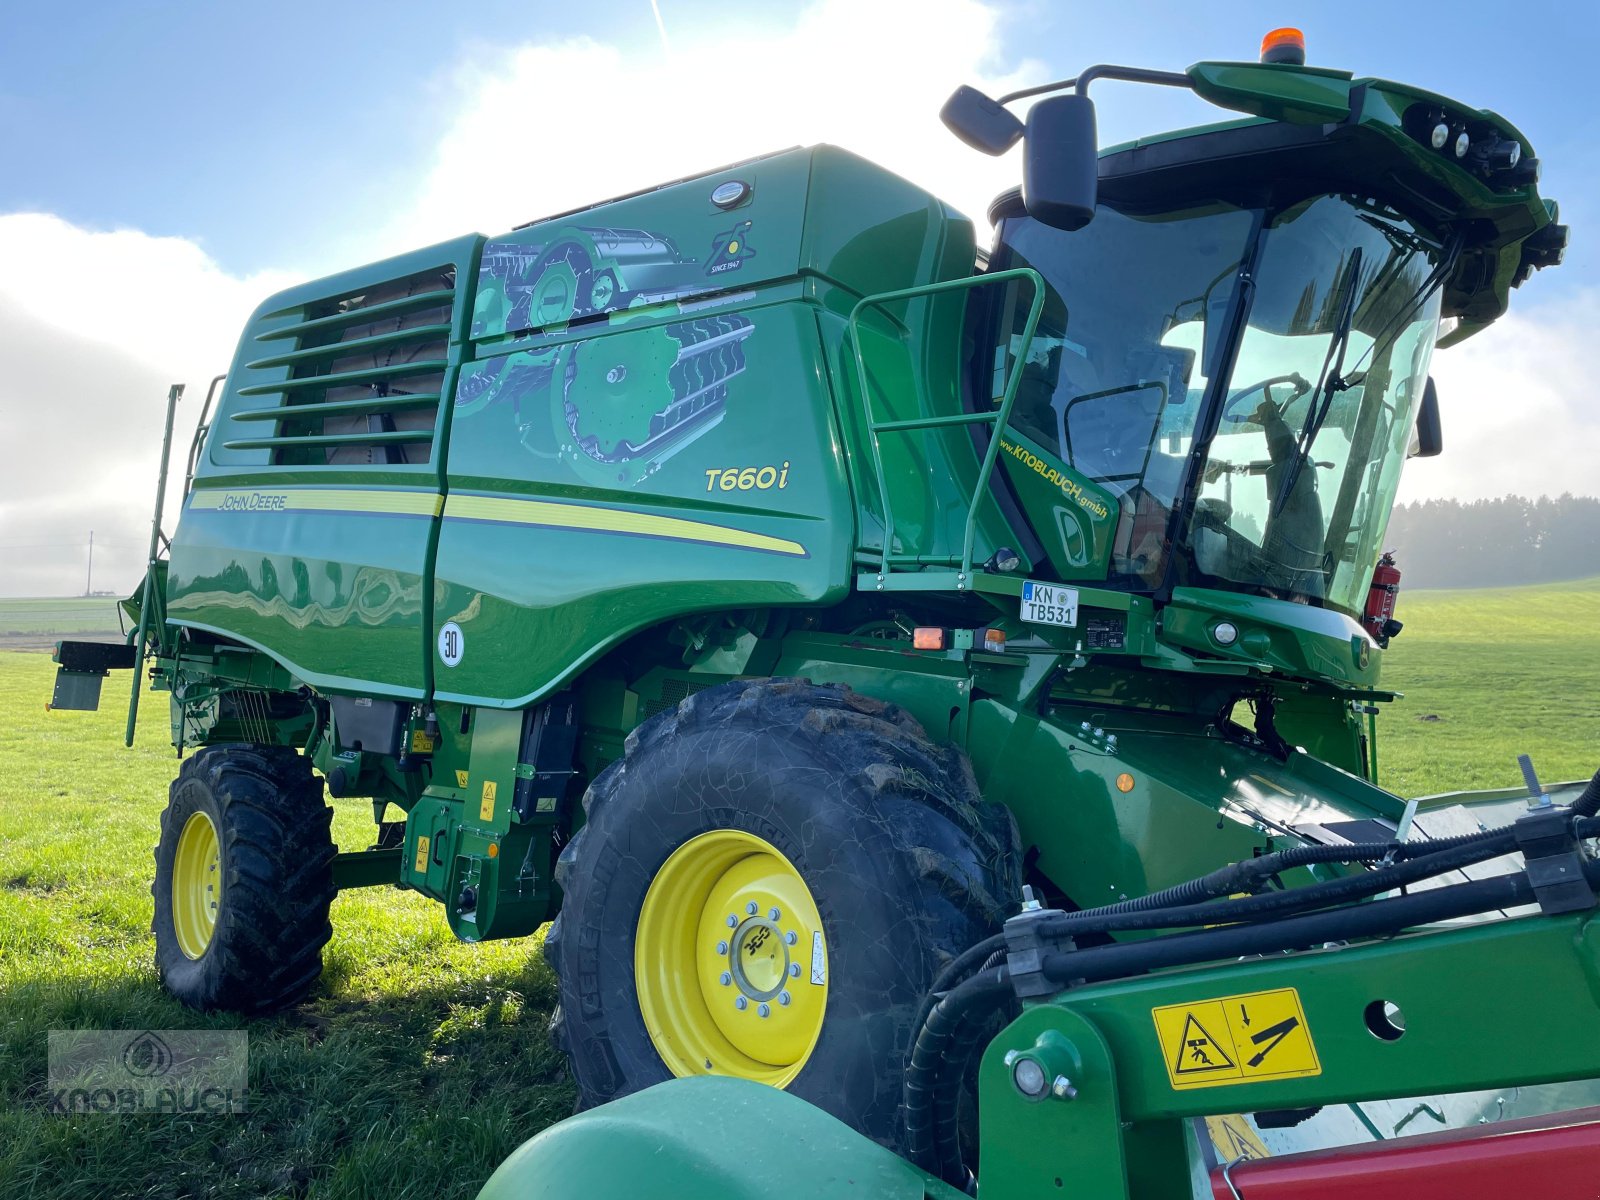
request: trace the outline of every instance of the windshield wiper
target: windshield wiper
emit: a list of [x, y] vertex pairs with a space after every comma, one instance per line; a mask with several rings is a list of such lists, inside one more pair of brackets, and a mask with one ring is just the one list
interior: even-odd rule
[[1297, 438], [1295, 453], [1285, 473], [1270, 512], [1274, 516], [1278, 514], [1289, 497], [1308, 458], [1310, 450], [1330, 410], [1334, 396], [1352, 385], [1342, 374], [1344, 359], [1352, 330], [1357, 297], [1360, 290], [1360, 270], [1364, 251], [1358, 246], [1353, 250], [1347, 271], [1347, 279], [1335, 328], [1304, 424]]
[[1365, 381], [1366, 372], [1362, 370], [1366, 363], [1385, 350], [1402, 332], [1428, 298], [1454, 269], [1460, 253], [1464, 238], [1458, 234], [1447, 246], [1441, 260], [1417, 288], [1405, 305], [1380, 329], [1347, 378], [1351, 386]]

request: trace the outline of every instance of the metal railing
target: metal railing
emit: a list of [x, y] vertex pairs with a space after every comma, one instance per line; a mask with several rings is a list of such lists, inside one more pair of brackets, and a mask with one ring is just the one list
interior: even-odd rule
[[[1042, 311], [1046, 292], [1043, 278], [1032, 268], [1018, 268], [863, 297], [851, 310], [847, 327], [854, 349], [861, 402], [872, 451], [884, 523], [879, 571], [880, 582], [897, 565], [917, 566], [940, 565], [923, 555], [893, 554], [894, 518], [879, 435], [978, 424], [990, 424], [995, 428], [985, 451], [966, 516], [962, 554], [958, 564], [951, 558], [942, 565], [959, 565], [957, 590], [964, 590], [972, 575], [972, 558], [979, 504], [989, 487], [1000, 448], [1000, 431], [1007, 426], [1021, 380], [1023, 366]], [[876, 421], [858, 320], [865, 311], [899, 301], [1003, 283], [1013, 280], [1026, 280], [1034, 291], [1027, 318], [998, 405], [990, 411]]]

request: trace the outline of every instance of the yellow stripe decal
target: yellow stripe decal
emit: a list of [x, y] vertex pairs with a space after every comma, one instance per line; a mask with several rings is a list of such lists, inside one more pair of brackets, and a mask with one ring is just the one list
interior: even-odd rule
[[741, 529], [699, 521], [589, 505], [456, 494], [448, 499], [433, 493], [403, 490], [387, 491], [288, 487], [275, 489], [195, 489], [187, 503], [195, 510], [254, 513], [289, 512], [337, 512], [449, 517], [454, 519], [645, 536], [742, 548], [806, 558], [806, 548], [798, 542]]
[[588, 505], [464, 495], [450, 495], [445, 506], [446, 518], [531, 525], [553, 528], [639, 535], [744, 548], [800, 557], [809, 557], [803, 544], [742, 529], [691, 520]]
[[437, 493], [402, 490], [390, 491], [329, 489], [291, 487], [272, 489], [195, 489], [187, 503], [191, 509], [236, 512], [260, 512], [321, 511], [436, 516], [442, 511], [443, 497]]

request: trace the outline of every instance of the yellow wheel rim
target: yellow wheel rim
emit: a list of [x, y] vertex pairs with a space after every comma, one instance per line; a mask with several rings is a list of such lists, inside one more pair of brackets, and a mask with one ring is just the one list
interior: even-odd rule
[[799, 1073], [815, 1046], [823, 1025], [828, 989], [827, 951], [818, 909], [801, 875], [783, 854], [758, 836], [726, 828], [702, 834], [675, 850], [652, 881], [642, 905], [635, 942], [635, 970], [638, 1001], [651, 1042], [674, 1075], [732, 1075], [784, 1088]]
[[220, 865], [220, 843], [214, 823], [206, 813], [194, 812], [186, 821], [180, 833], [174, 857], [172, 873], [172, 916], [174, 929], [180, 949], [190, 959], [200, 959], [212, 940], [222, 893]]

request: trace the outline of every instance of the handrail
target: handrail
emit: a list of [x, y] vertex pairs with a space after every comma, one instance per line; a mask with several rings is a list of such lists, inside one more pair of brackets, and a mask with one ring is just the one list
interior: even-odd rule
[[[861, 401], [870, 437], [883, 512], [884, 528], [879, 570], [879, 581], [889, 574], [893, 560], [909, 556], [892, 554], [894, 523], [879, 434], [981, 423], [994, 425], [994, 435], [988, 443], [968, 510], [957, 587], [962, 591], [972, 574], [972, 558], [978, 506], [989, 485], [998, 455], [1001, 431], [1007, 426], [1022, 376], [1022, 370], [1042, 311], [1046, 293], [1044, 281], [1037, 271], [1024, 267], [872, 295], [861, 299], [852, 309], [846, 325], [854, 346]], [[1033, 299], [998, 408], [988, 412], [952, 414], [879, 422], [875, 420], [858, 323], [862, 311], [896, 301], [983, 286], [1023, 278], [1033, 286]]]
[[[139, 622], [134, 640], [135, 654], [132, 688], [125, 732], [125, 745], [131, 747], [134, 741], [152, 604], [155, 596], [155, 582], [162, 535], [162, 521], [176, 407], [185, 390], [184, 384], [172, 384], [168, 394], [160, 468], [147, 559], [147, 570], [142, 584]], [[158, 642], [162, 635], [158, 630]]]
[[227, 378], [225, 373], [216, 376], [211, 380], [191, 443], [186, 468], [183, 495], [185, 500], [191, 491], [200, 451], [210, 427], [208, 420], [219, 385]]

